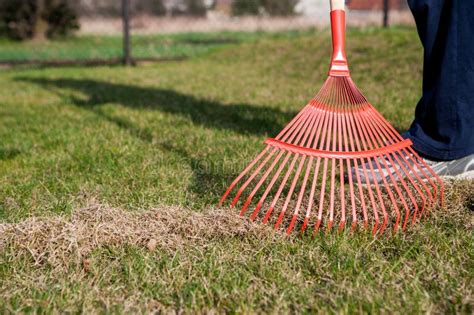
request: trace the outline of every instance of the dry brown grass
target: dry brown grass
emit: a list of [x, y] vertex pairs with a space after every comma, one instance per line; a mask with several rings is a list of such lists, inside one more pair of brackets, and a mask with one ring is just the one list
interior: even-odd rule
[[[120, 310], [126, 312], [175, 312], [171, 308], [154, 299], [144, 298], [139, 289], [133, 287], [129, 293], [112, 285], [103, 287], [97, 283], [102, 279], [113, 282], [113, 269], [120, 267], [106, 259], [94, 257], [93, 253], [109, 249], [124, 250], [135, 247], [160, 257], [183, 255], [178, 266], [190, 270], [200, 254], [204, 254], [218, 242], [227, 239], [237, 239], [247, 237], [264, 240], [279, 238], [279, 234], [272, 233], [268, 228], [242, 219], [231, 211], [219, 209], [210, 209], [202, 213], [176, 207], [163, 207], [147, 211], [131, 212], [101, 204], [91, 203], [91, 205], [74, 211], [70, 216], [48, 217], [33, 217], [18, 223], [0, 224], [0, 252], [8, 253], [4, 260], [0, 259], [0, 265], [6, 263], [15, 268], [26, 263], [26, 270], [20, 270], [4, 281], [0, 288], [0, 301], [14, 301], [17, 294], [23, 296], [23, 311], [38, 307], [55, 311], [76, 311], [80, 309], [86, 312], [97, 312], [101, 310], [109, 310], [120, 304]], [[53, 302], [37, 300], [29, 298], [34, 292], [50, 290], [50, 283], [54, 283], [71, 296], [66, 304], [58, 305]], [[74, 284], [80, 283], [85, 289], [78, 295], [71, 293], [66, 282]], [[163, 281], [169, 284], [168, 291], [174, 290], [171, 278], [166, 280], [167, 274]], [[3, 311], [13, 311], [10, 303]], [[187, 281], [186, 277], [180, 277], [183, 286]]]
[[0, 251], [8, 247], [15, 248], [18, 254], [29, 253], [37, 266], [46, 262], [54, 268], [63, 268], [68, 266], [72, 263], [80, 263], [95, 250], [108, 246], [115, 246], [133, 245], [145, 247], [152, 251], [158, 247], [162, 250], [171, 252], [191, 246], [205, 246], [210, 240], [228, 237], [235, 237], [263, 233], [263, 227], [242, 219], [232, 212], [219, 209], [213, 209], [203, 213], [199, 213], [176, 207], [163, 207], [144, 212], [130, 212], [100, 204], [93, 204], [87, 207], [74, 211], [70, 217], [33, 217], [17, 224], [0, 224]]

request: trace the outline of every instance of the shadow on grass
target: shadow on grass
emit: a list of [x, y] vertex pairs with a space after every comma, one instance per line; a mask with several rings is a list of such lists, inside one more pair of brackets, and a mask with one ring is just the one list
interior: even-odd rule
[[[223, 104], [216, 101], [202, 99], [170, 90], [112, 83], [89, 79], [75, 79], [67, 78], [57, 79], [31, 78], [21, 77], [16, 80], [37, 84], [47, 89], [56, 88], [62, 94], [61, 89], [71, 89], [86, 94], [86, 99], [72, 98], [72, 103], [77, 106], [91, 111], [102, 118], [118, 126], [141, 140], [149, 143], [153, 143], [153, 134], [148, 130], [137, 126], [125, 118], [114, 117], [101, 110], [101, 105], [109, 103], [118, 103], [125, 107], [138, 109], [142, 108], [156, 110], [182, 116], [196, 124], [209, 128], [221, 130], [229, 130], [242, 134], [263, 136], [267, 134], [273, 135], [280, 131], [287, 122], [297, 114], [295, 113], [284, 112], [278, 109], [265, 106], [256, 106], [242, 103], [234, 104]], [[165, 150], [176, 153], [189, 163], [193, 171], [193, 181], [188, 188], [190, 192], [200, 195], [205, 195], [209, 198], [210, 190], [214, 194], [222, 192], [216, 191], [216, 184], [225, 182], [236, 174], [211, 171], [204, 172], [200, 165], [207, 162], [195, 157], [187, 149], [164, 144], [160, 146]], [[67, 97], [70, 103], [71, 98]]]
[[204, 39], [187, 39], [177, 40], [176, 42], [184, 44], [197, 45], [218, 45], [233, 44], [237, 44], [241, 42], [241, 41], [236, 39], [230, 38], [211, 38], [207, 39], [203, 38]]
[[[18, 67], [27, 68], [29, 67], [38, 68], [73, 67], [86, 67], [109, 66], [123, 66], [123, 58], [103, 58], [95, 59], [89, 58], [91, 59], [78, 59], [50, 60], [36, 59], [14, 60], [0, 60], [0, 68], [11, 68]], [[187, 59], [187, 56], [181, 55], [183, 56], [167, 57], [159, 57], [133, 58], [132, 65], [136, 65], [146, 63], [154, 63], [176, 61], [181, 61]]]
[[180, 38], [172, 39], [170, 38], [158, 39], [154, 37], [139, 37], [134, 38], [134, 45], [172, 45], [181, 44], [197, 46], [215, 46], [233, 44], [238, 44], [242, 42], [242, 40], [236, 38], [228, 37], [204, 38]]
[[[288, 122], [296, 113], [284, 112], [278, 109], [265, 106], [256, 106], [242, 103], [234, 104], [225, 104], [215, 101], [198, 98], [171, 90], [112, 83], [89, 79], [73, 79], [67, 78], [59, 79], [27, 78], [21, 77], [16, 80], [38, 84], [46, 88], [72, 89], [87, 95], [86, 99], [72, 99], [74, 105], [88, 109], [95, 109], [106, 103], [118, 103], [129, 108], [143, 108], [161, 111], [182, 116], [190, 120], [195, 124], [215, 129], [225, 129], [244, 134], [255, 134], [259, 135], [274, 134], [283, 128], [284, 124]], [[123, 122], [116, 122], [121, 128], [128, 128]]]
[[0, 160], [7, 160], [15, 158], [15, 157], [21, 153], [21, 151], [17, 149], [13, 148], [14, 149], [8, 148], [0, 148]]

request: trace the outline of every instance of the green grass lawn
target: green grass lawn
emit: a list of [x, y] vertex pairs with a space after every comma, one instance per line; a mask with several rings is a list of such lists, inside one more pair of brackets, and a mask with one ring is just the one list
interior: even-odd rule
[[[447, 183], [447, 206], [429, 215], [424, 224], [403, 234], [375, 239], [365, 233], [287, 238], [239, 220], [228, 221], [215, 205], [226, 186], [244, 165], [263, 148], [262, 141], [280, 130], [318, 90], [326, 78], [330, 53], [329, 31], [313, 31], [272, 34], [233, 35], [223, 34], [176, 36], [169, 41], [171, 47], [163, 48], [153, 36], [145, 40], [141, 52], [172, 51], [176, 54], [185, 53], [193, 57], [185, 61], [151, 64], [133, 68], [113, 67], [81, 68], [22, 68], [2, 70], [0, 101], [0, 221], [0, 301], [0, 312], [149, 312], [155, 310], [197, 312], [341, 312], [408, 313], [425, 312], [470, 314], [473, 310], [474, 241], [472, 208], [474, 184], [465, 182]], [[421, 48], [414, 28], [374, 29], [349, 29], [348, 53], [354, 80], [372, 103], [400, 130], [408, 129], [421, 88]], [[120, 51], [105, 38], [74, 40], [63, 50], [48, 50], [60, 57], [115, 56]], [[70, 242], [77, 245], [61, 250], [59, 246], [80, 223], [101, 231], [117, 222], [116, 239], [93, 243], [95, 233]], [[125, 213], [121, 222], [116, 212], [97, 224], [77, 215], [77, 210], [92, 204], [106, 205]], [[25, 58], [29, 53], [25, 47], [10, 43], [0, 48], [0, 58]], [[142, 239], [165, 239], [152, 251], [140, 242], [121, 238], [130, 228]], [[151, 209], [166, 209], [168, 228], [161, 227], [162, 220], [145, 216]], [[82, 40], [95, 43], [96, 49], [82, 51]], [[98, 243], [82, 256], [75, 248]], [[48, 247], [36, 239], [52, 237], [57, 232], [64, 237], [49, 239]], [[189, 48], [204, 37], [212, 44]], [[2, 237], [2, 232], [13, 226], [14, 236]], [[33, 227], [35, 239], [24, 238]], [[30, 245], [44, 250], [35, 253]]]
[[[109, 59], [122, 57], [123, 50], [122, 46], [123, 40], [121, 36], [83, 35], [74, 37], [42, 42], [27, 41], [23, 42], [4, 39], [0, 39], [0, 61], [25, 61], [29, 60], [44, 61], [83, 60], [100, 59]], [[150, 35], [131, 35], [131, 53], [134, 58], [169, 58], [194, 57], [231, 45], [251, 41], [261, 37], [270, 38], [278, 38], [292, 36], [308, 32], [295, 30], [290, 32], [279, 32], [271, 34], [260, 32], [247, 33], [241, 32], [199, 33], [166, 34]]]

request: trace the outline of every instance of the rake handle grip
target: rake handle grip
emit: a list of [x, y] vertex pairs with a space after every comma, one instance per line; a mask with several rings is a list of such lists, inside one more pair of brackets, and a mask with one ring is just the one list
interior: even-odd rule
[[331, 11], [338, 10], [345, 10], [345, 0], [330, 0]]
[[349, 76], [349, 71], [346, 54], [346, 49], [345, 42], [346, 32], [345, 7], [344, 0], [330, 0], [331, 6], [331, 28], [332, 32], [333, 52], [329, 74], [331, 76]]

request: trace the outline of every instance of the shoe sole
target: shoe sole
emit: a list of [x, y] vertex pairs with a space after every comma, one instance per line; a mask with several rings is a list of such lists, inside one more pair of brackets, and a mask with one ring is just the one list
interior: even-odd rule
[[449, 180], [474, 180], [474, 170], [473, 170], [454, 176], [440, 176], [441, 178]]

